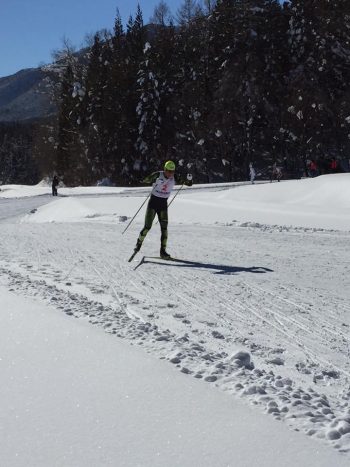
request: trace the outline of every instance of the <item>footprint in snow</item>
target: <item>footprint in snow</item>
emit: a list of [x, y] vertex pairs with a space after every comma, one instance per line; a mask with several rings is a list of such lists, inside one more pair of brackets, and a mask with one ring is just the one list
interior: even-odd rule
[[275, 365], [280, 366], [284, 365], [285, 361], [281, 358], [280, 357], [276, 357], [271, 359], [266, 360], [266, 363], [274, 364]]
[[173, 317], [176, 319], [182, 319], [186, 317], [186, 315], [181, 313], [175, 313], [174, 315], [173, 313]]

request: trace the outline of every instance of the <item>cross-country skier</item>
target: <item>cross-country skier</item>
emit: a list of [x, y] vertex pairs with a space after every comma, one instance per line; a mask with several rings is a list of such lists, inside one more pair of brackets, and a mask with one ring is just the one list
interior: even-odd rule
[[188, 186], [192, 186], [192, 174], [187, 174], [186, 180], [176, 175], [175, 174], [175, 163], [169, 160], [165, 163], [163, 171], [154, 172], [143, 180], [144, 183], [152, 183], [153, 187], [145, 216], [145, 224], [139, 235], [134, 251], [135, 255], [139, 251], [145, 238], [151, 227], [156, 214], [158, 215], [159, 222], [161, 230], [161, 240], [160, 257], [164, 259], [170, 259], [171, 257], [166, 251], [168, 234], [167, 230], [168, 222], [168, 208], [167, 201], [175, 184], [184, 184]]

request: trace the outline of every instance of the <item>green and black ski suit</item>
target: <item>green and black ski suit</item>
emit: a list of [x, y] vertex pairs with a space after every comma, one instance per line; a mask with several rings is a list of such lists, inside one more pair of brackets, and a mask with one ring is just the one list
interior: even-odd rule
[[150, 199], [147, 208], [145, 216], [145, 224], [139, 235], [137, 242], [137, 246], [140, 247], [151, 227], [156, 214], [157, 214], [161, 230], [161, 249], [166, 249], [168, 234], [167, 228], [168, 226], [168, 208], [167, 201], [175, 184], [191, 186], [193, 181], [191, 180], [184, 179], [174, 174], [174, 177], [168, 178], [165, 175], [163, 171], [158, 171], [153, 173], [145, 178], [142, 182], [147, 183], [152, 183], [153, 187]]

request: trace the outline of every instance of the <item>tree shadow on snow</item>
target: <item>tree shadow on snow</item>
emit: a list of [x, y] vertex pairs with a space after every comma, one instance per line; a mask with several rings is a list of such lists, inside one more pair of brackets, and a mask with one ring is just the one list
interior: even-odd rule
[[171, 267], [194, 268], [204, 269], [215, 270], [214, 274], [234, 275], [240, 273], [249, 273], [260, 274], [274, 271], [268, 268], [263, 267], [259, 266], [245, 267], [212, 264], [210, 263], [204, 263], [196, 261], [182, 260], [178, 259], [174, 260], [162, 260], [158, 258], [154, 257], [143, 257], [139, 264], [133, 269], [135, 270], [140, 266], [145, 263], [158, 265]]

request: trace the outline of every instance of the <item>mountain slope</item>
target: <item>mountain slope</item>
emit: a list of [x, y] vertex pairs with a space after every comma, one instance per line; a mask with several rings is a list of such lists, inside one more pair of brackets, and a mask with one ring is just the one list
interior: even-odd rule
[[47, 74], [39, 68], [32, 68], [20, 71], [7, 77], [0, 78], [0, 122], [24, 121], [31, 119], [46, 117], [56, 112], [55, 105], [50, 101], [50, 97], [46, 87], [47, 83]]

